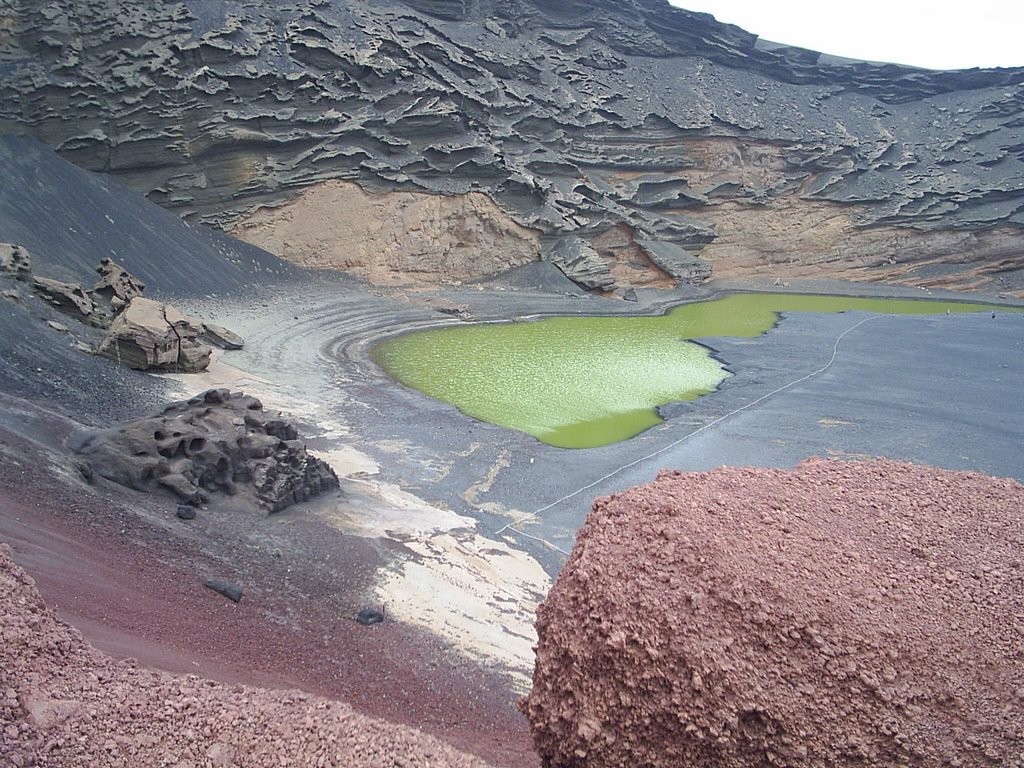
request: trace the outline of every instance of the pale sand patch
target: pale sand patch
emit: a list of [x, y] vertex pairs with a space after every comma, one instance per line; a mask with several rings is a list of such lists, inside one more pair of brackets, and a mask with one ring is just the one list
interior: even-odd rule
[[509, 466], [510, 462], [510, 453], [506, 447], [499, 450], [495, 461], [486, 474], [485, 477], [473, 484], [462, 494], [462, 498], [469, 503], [475, 505], [480, 494], [489, 492], [501, 470]]
[[343, 487], [344, 500], [338, 504], [317, 512], [330, 525], [346, 533], [368, 537], [390, 537], [405, 540], [409, 538], [425, 537], [457, 529], [470, 529], [476, 526], [476, 520], [429, 504], [395, 485], [381, 482], [351, 478]]
[[851, 421], [834, 418], [830, 418], [829, 417], [818, 419], [817, 423], [821, 426], [826, 428], [830, 427], [845, 426], [853, 425]]
[[333, 446], [330, 450], [318, 450], [308, 449], [309, 453], [322, 460], [332, 467], [339, 477], [350, 477], [354, 475], [373, 475], [379, 473], [379, 465], [369, 456], [350, 445]]
[[534, 662], [533, 648], [537, 641], [534, 624], [537, 605], [551, 587], [550, 579], [537, 562], [527, 554], [478, 535], [439, 534], [405, 544], [415, 555], [397, 571], [383, 574], [378, 589], [378, 597], [394, 617], [435, 632], [468, 656], [505, 666], [511, 673], [516, 690], [524, 693], [529, 690]]
[[214, 349], [211, 357], [211, 361], [207, 369], [198, 373], [173, 373], [159, 374], [162, 378], [175, 381], [184, 396], [191, 397], [206, 390], [216, 388], [226, 388], [256, 397], [268, 408], [281, 411], [292, 416], [315, 422], [325, 432], [342, 435], [348, 434], [347, 428], [337, 420], [326, 418], [321, 406], [304, 398], [287, 394], [280, 385], [267, 379], [235, 367], [222, 361], [222, 351]]
[[196, 373], [175, 373], [155, 374], [162, 378], [176, 382], [181, 393], [189, 397], [206, 390], [216, 388], [226, 388], [243, 391], [261, 398], [273, 392], [275, 385], [268, 380], [225, 363], [221, 359], [224, 351], [217, 349], [212, 349], [210, 362], [206, 370]]

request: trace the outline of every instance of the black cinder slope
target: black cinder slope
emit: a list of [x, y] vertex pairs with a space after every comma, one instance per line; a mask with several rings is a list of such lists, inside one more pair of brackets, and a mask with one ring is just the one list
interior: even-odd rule
[[92, 286], [96, 278], [95, 269], [101, 258], [111, 258], [146, 283], [148, 296], [169, 298], [238, 292], [253, 284], [267, 284], [295, 277], [301, 270], [260, 249], [204, 227], [190, 225], [112, 179], [77, 168], [36, 140], [7, 136], [0, 138], [0, 241], [28, 248], [36, 275]]

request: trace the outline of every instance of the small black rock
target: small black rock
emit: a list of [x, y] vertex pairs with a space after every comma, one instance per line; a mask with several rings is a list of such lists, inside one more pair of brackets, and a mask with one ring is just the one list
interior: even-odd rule
[[191, 520], [196, 518], [196, 511], [194, 507], [184, 504], [179, 504], [176, 511], [176, 515], [179, 519], [186, 520]]
[[370, 608], [362, 608], [356, 616], [356, 621], [363, 625], [372, 625], [382, 623], [384, 620], [384, 615], [383, 611]]
[[204, 581], [204, 586], [226, 597], [236, 603], [241, 600], [243, 593], [242, 587], [236, 583], [217, 578], [211, 578]]

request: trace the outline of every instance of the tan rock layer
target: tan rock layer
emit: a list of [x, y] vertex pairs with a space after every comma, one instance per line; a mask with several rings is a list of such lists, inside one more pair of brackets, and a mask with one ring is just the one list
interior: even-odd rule
[[714, 224], [717, 237], [699, 255], [712, 264], [716, 278], [771, 276], [781, 278], [823, 278], [894, 283], [958, 290], [986, 289], [1024, 297], [1018, 281], [1006, 284], [1001, 273], [1024, 270], [1024, 231], [1007, 225], [983, 230], [919, 230], [888, 226], [858, 227], [859, 209], [855, 206], [786, 196], [761, 206], [730, 201], [700, 210], [700, 217]]
[[376, 284], [388, 285], [421, 282], [435, 283], [483, 277], [540, 258], [540, 233], [517, 224], [486, 195], [478, 192], [447, 196], [399, 191], [380, 194], [369, 192], [352, 182], [330, 181], [308, 188], [293, 201], [278, 208], [257, 210], [236, 224], [232, 234], [292, 262], [311, 268], [346, 270]]

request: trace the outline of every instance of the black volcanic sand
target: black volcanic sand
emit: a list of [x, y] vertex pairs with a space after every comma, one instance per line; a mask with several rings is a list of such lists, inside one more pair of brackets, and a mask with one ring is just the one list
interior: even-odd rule
[[52, 150], [34, 139], [0, 135], [0, 175], [7, 181], [0, 193], [0, 241], [21, 245], [29, 249], [37, 275], [70, 282], [96, 281], [95, 267], [102, 258], [111, 258], [146, 284], [146, 295], [153, 298], [218, 295], [243, 292], [254, 283], [272, 283], [298, 278], [304, 272], [260, 249], [204, 227], [191, 226], [108, 177], [84, 171], [58, 157]]

